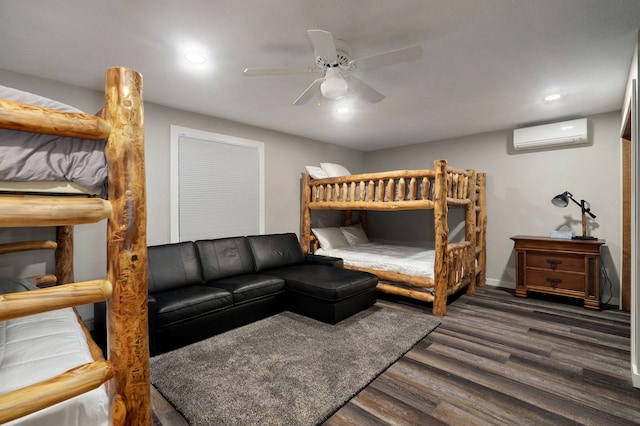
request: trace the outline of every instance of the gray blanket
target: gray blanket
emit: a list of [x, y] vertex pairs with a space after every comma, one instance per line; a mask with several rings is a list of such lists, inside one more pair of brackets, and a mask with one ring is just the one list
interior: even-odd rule
[[[88, 140], [0, 129], [0, 181], [67, 181], [76, 183], [94, 192], [100, 191], [106, 183], [107, 177], [107, 166], [104, 151], [105, 141]], [[82, 112], [76, 108], [33, 94], [4, 86], [0, 86], [0, 99], [4, 99], [69, 112]]]

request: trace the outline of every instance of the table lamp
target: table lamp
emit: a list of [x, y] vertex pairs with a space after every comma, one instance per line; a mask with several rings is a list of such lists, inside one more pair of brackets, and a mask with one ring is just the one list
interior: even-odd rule
[[587, 236], [587, 222], [586, 216], [587, 214], [593, 218], [597, 217], [590, 211], [590, 207], [589, 203], [584, 200], [576, 201], [571, 193], [567, 191], [554, 197], [551, 201], [555, 206], [562, 207], [566, 207], [571, 199], [576, 205], [581, 206], [582, 222], [582, 236], [574, 236], [573, 239], [592, 240], [597, 238], [591, 236]]

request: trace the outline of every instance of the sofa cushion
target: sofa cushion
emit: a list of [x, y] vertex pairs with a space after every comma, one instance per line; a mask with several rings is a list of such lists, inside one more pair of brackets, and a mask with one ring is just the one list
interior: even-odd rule
[[148, 247], [148, 284], [150, 293], [161, 292], [186, 286], [201, 284], [203, 281], [198, 256], [193, 242], [183, 242], [181, 243], [167, 244]]
[[297, 265], [288, 267], [270, 270], [269, 273], [285, 279], [287, 291], [305, 294], [314, 298], [327, 301], [339, 301], [361, 293], [376, 287], [378, 280], [377, 276], [366, 272], [339, 268], [323, 265]]
[[226, 278], [205, 284], [229, 291], [232, 295], [234, 304], [238, 304], [246, 302], [260, 299], [285, 292], [285, 280], [274, 276], [258, 274], [240, 275]]
[[228, 238], [204, 240], [199, 240], [195, 242], [201, 264], [203, 275], [205, 282], [212, 281], [233, 276], [254, 273], [253, 259], [246, 238], [242, 237], [234, 237]]
[[304, 256], [296, 235], [293, 233], [261, 235], [246, 237], [253, 257], [256, 272], [293, 265], [304, 264], [305, 260]]
[[157, 312], [157, 327], [164, 327], [185, 320], [190, 320], [199, 316], [209, 314], [216, 311], [225, 309], [232, 306], [233, 302], [233, 298], [230, 292], [226, 290], [202, 285], [194, 285], [154, 294]]

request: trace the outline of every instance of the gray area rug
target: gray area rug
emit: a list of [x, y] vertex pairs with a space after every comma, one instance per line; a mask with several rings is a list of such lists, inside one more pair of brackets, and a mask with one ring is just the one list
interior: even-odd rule
[[193, 425], [315, 425], [325, 420], [434, 329], [438, 326], [439, 322], [426, 314], [415, 314], [374, 306], [335, 325], [325, 324], [288, 311], [176, 350], [151, 358], [151, 382], [179, 412]]

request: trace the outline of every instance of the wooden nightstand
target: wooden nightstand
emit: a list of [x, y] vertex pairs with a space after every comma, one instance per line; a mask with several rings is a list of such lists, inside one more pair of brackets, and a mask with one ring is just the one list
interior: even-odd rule
[[605, 240], [552, 239], [547, 237], [515, 236], [510, 238], [515, 242], [516, 258], [516, 296], [527, 297], [527, 292], [532, 291], [584, 299], [584, 308], [599, 310], [600, 305], [599, 285], [600, 269], [600, 246], [605, 244]]

